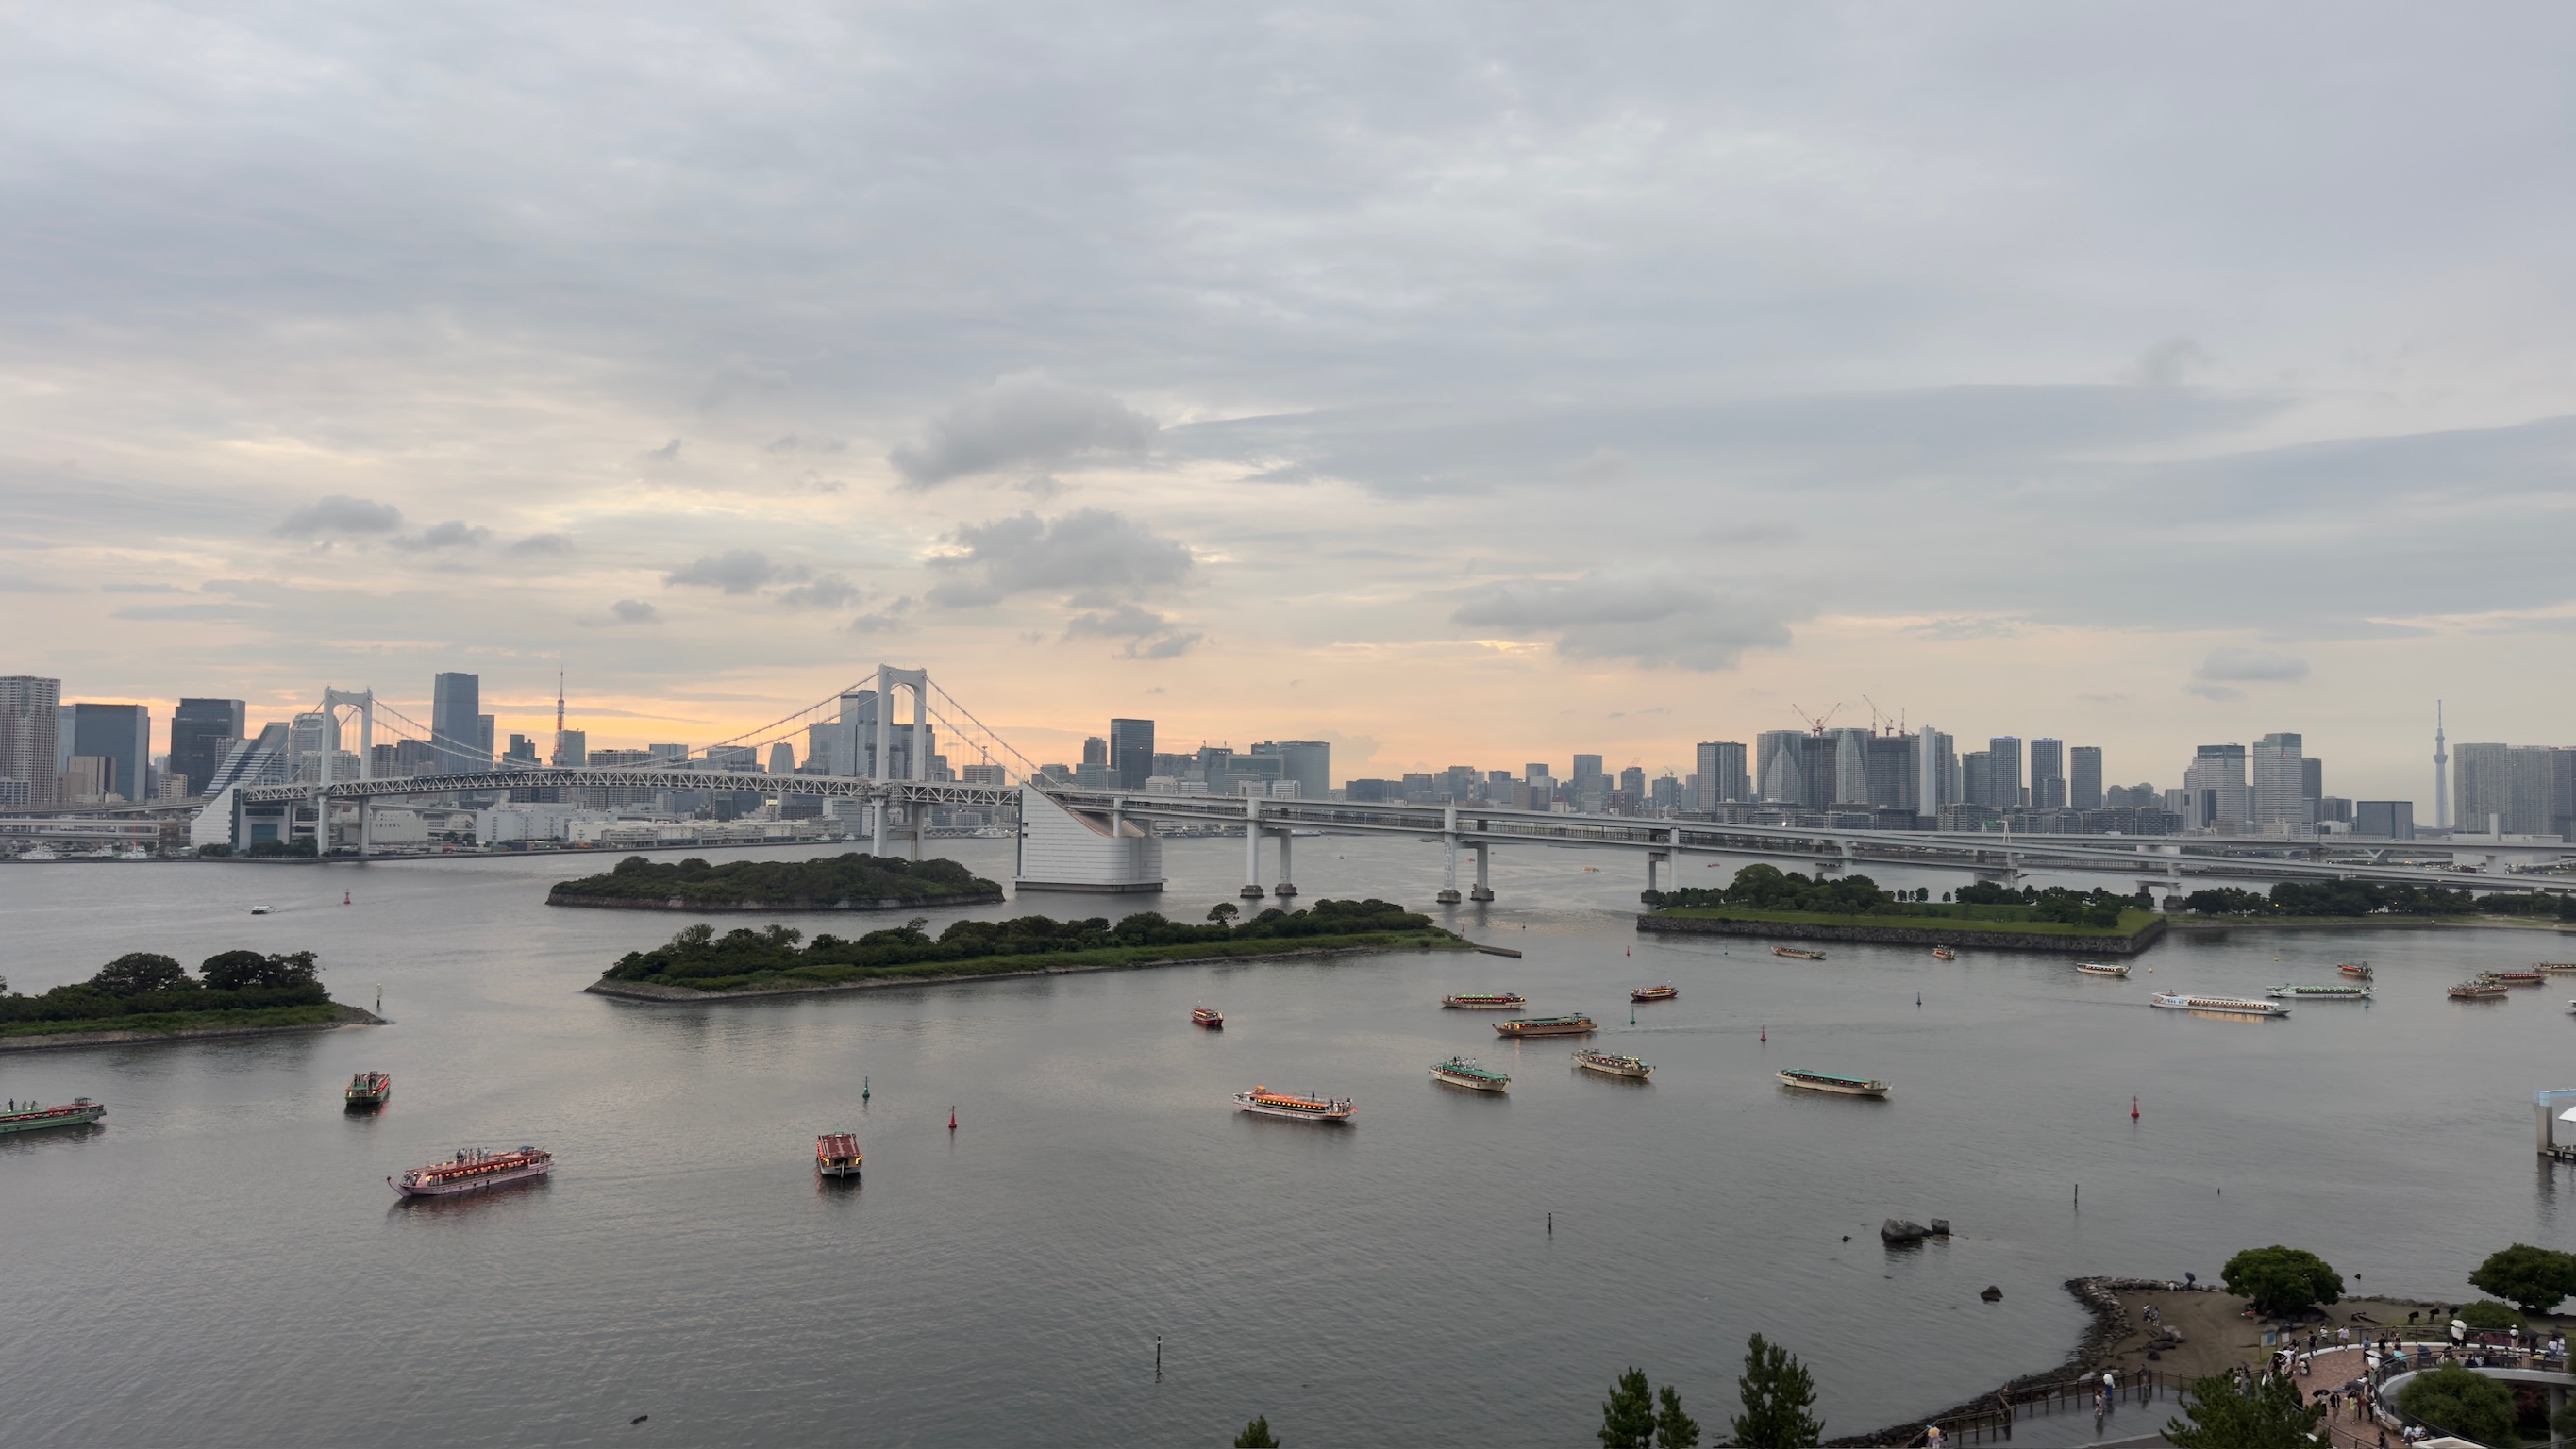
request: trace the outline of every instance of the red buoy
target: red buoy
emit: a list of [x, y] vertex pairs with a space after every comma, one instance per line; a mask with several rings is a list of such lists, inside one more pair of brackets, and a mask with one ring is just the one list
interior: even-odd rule
[[2131, 1115], [2133, 1122], [2139, 1120], [2140, 1114], [2137, 1096], [2133, 1095]]
[[351, 904], [350, 896], [349, 892], [344, 891], [344, 906]]
[[1767, 1025], [1762, 1027], [1760, 1041], [1767, 1043]]
[[948, 1129], [953, 1132], [957, 1129], [957, 1123], [956, 1110], [953, 1105], [948, 1125]]

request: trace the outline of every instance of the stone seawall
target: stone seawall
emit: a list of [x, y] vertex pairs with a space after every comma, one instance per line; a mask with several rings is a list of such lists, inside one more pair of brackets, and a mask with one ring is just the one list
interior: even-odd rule
[[1982, 950], [2036, 951], [2073, 955], [2138, 955], [2160, 941], [2167, 932], [2167, 923], [2159, 918], [2133, 936], [2070, 936], [1989, 931], [1941, 926], [1869, 926], [1688, 917], [1649, 913], [1637, 917], [1637, 930], [1651, 933], [1696, 934], [1929, 947], [1936, 945]]
[[886, 899], [823, 901], [802, 898], [789, 900], [715, 903], [693, 902], [677, 897], [662, 899], [600, 898], [550, 893], [546, 903], [555, 906], [712, 914], [888, 911], [906, 909], [936, 909], [1004, 903], [1005, 895], [998, 889], [987, 893], [962, 893], [924, 900]]

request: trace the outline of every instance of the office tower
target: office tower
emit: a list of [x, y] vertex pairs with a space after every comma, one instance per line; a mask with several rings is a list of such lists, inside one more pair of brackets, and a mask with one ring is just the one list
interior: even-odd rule
[[2252, 805], [2251, 822], [2258, 832], [2275, 833], [2286, 828], [2295, 834], [2313, 823], [2303, 790], [2303, 737], [2296, 733], [2277, 732], [2265, 734], [2250, 750]]
[[1917, 815], [1937, 819], [1942, 806], [1959, 802], [1963, 797], [1960, 780], [1960, 770], [1953, 739], [1949, 734], [1925, 728], [1915, 736], [1918, 757], [1915, 807]]
[[1917, 736], [1898, 734], [1873, 734], [1864, 732], [1865, 788], [1860, 800], [1880, 809], [1902, 810], [1911, 815], [1916, 810], [1919, 793], [1917, 776], [1919, 753]]
[[2442, 719], [2442, 701], [2437, 700], [2436, 746], [2433, 758], [2434, 766], [2434, 827], [2447, 830], [2452, 824], [2452, 811], [2449, 793], [2450, 780], [2447, 766], [2449, 758], [2446, 748]]
[[26, 782], [28, 803], [40, 805], [53, 802], [59, 770], [57, 763], [60, 701], [60, 680], [33, 676], [0, 676], [0, 778]]
[[793, 745], [783, 740], [772, 744], [768, 756], [767, 773], [774, 775], [786, 775], [796, 773], [795, 753]]
[[1740, 742], [1701, 742], [1696, 745], [1696, 765], [1697, 793], [1691, 804], [1694, 809], [1712, 810], [1719, 804], [1747, 801], [1753, 798], [1746, 757], [1746, 746]]
[[2322, 760], [2317, 757], [2302, 755], [2301, 793], [2303, 798], [2314, 801], [2325, 797], [2322, 782]]
[[1110, 721], [1109, 737], [1110, 763], [1118, 789], [1141, 790], [1146, 779], [1152, 775], [1155, 750], [1155, 721], [1148, 719], [1114, 719]]
[[1964, 803], [1991, 807], [1996, 804], [1991, 752], [1986, 751], [1973, 751], [1962, 757], [1963, 797]]
[[2091, 811], [2103, 808], [2103, 775], [2102, 752], [2099, 747], [2078, 746], [2071, 748], [2067, 803], [2072, 809]]
[[1109, 762], [1109, 745], [1105, 737], [1093, 736], [1083, 740], [1081, 763], [1086, 765], [1107, 766]]
[[2456, 829], [2470, 833], [2484, 833], [2494, 829], [2511, 830], [2512, 807], [2511, 746], [2499, 743], [2465, 743], [2452, 752], [2452, 800]]
[[539, 767], [540, 761], [536, 742], [525, 734], [513, 732], [508, 737], [507, 747], [500, 761], [506, 768], [531, 769]]
[[1825, 777], [1826, 798], [1812, 803], [1827, 804], [1863, 803], [1869, 796], [1868, 756], [1872, 731], [1862, 728], [1845, 728], [1831, 731], [1823, 743], [1829, 753], [1824, 767], [1828, 772]]
[[491, 758], [479, 711], [479, 674], [444, 671], [434, 676], [431, 729], [433, 746], [439, 761], [435, 774], [477, 773], [489, 767]]
[[2029, 745], [2029, 803], [2036, 808], [2064, 808], [2069, 801], [2065, 776], [2063, 743], [2056, 738], [2034, 738]]
[[483, 714], [476, 717], [476, 738], [481, 760], [487, 765], [494, 759], [496, 738], [495, 730], [496, 716]]
[[2411, 801], [2356, 801], [2353, 807], [2353, 834], [2393, 840], [2413, 840], [2415, 835]]
[[168, 768], [171, 774], [185, 778], [189, 792], [201, 794], [234, 744], [245, 736], [246, 706], [243, 700], [181, 698], [172, 719]]
[[94, 757], [106, 761], [107, 773], [97, 793], [114, 793], [134, 802], [149, 799], [148, 766], [151, 726], [148, 706], [140, 704], [77, 703], [74, 707], [75, 733], [71, 754], [76, 757]]
[[2184, 788], [2190, 808], [2186, 810], [2186, 826], [2244, 828], [2252, 822], [2254, 803], [2246, 775], [2247, 747], [2237, 744], [2201, 745], [2185, 773]]
[[675, 764], [686, 762], [689, 756], [688, 747], [682, 743], [648, 743], [646, 750], [647, 762], [657, 764], [668, 762]]
[[1755, 772], [1757, 797], [1762, 801], [1786, 804], [1805, 804], [1805, 735], [1803, 731], [1785, 729], [1760, 732], [1755, 739]]
[[1602, 767], [1602, 756], [1595, 754], [1578, 754], [1573, 757], [1571, 789], [1577, 810], [1598, 811], [1608, 790], [1608, 781]]
[[275, 721], [264, 726], [258, 734], [236, 742], [216, 768], [202, 793], [215, 794], [230, 786], [284, 783], [291, 778], [289, 757], [288, 724]]
[[1619, 790], [1642, 799], [1646, 783], [1645, 773], [1641, 767], [1632, 766], [1623, 768], [1619, 775]]
[[320, 757], [339, 748], [339, 728], [337, 719], [329, 712], [303, 712], [292, 716], [289, 728], [289, 750], [300, 771], [302, 761]]
[[2002, 809], [2011, 809], [2029, 803], [2023, 788], [2023, 743], [2019, 737], [1992, 737], [1989, 742], [1991, 788], [1995, 797], [1991, 803]]
[[566, 729], [558, 732], [555, 764], [564, 767], [584, 767], [589, 763], [586, 730]]

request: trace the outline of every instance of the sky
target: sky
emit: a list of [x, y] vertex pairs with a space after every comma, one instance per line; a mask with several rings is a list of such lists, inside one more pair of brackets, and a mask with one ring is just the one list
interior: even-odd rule
[[1601, 756], [1687, 774], [1694, 742], [1797, 727], [1805, 714], [2102, 745], [2111, 780], [2175, 786], [2195, 744], [2302, 731], [2333, 795], [2428, 800], [2434, 700], [2459, 740], [2570, 743], [2576, 534], [2574, 11], [2547, 5], [1317, 5], [104, 3], [15, 8], [0, 63], [0, 672], [60, 676], [68, 699], [245, 698], [256, 722], [362, 687], [424, 721], [434, 671], [475, 670], [501, 730], [548, 731], [558, 670], [594, 746], [722, 740], [798, 711], [886, 664], [916, 666], [1032, 760], [1066, 760], [1114, 714], [1157, 718], [1162, 746], [1328, 739], [1336, 777]]

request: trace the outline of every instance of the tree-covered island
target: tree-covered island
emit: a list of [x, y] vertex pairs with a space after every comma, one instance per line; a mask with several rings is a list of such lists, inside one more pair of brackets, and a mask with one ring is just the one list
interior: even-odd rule
[[319, 981], [314, 952], [269, 954], [233, 949], [205, 959], [194, 977], [172, 956], [147, 952], [128, 953], [107, 964], [89, 980], [61, 985], [39, 994], [0, 994], [0, 1048], [71, 1044], [103, 1032], [120, 1041], [312, 1028], [378, 1021], [371, 1013], [334, 1003]]
[[1933, 902], [1929, 888], [1887, 890], [1865, 875], [1813, 878], [1758, 862], [1741, 868], [1727, 886], [1661, 891], [1637, 925], [1641, 931], [1794, 937], [1892, 944], [1954, 942], [1992, 948], [2136, 950], [2162, 937], [2164, 918], [2141, 898], [2094, 890], [2014, 888], [1986, 882], [1967, 884]]
[[688, 911], [849, 911], [1000, 903], [1002, 888], [951, 859], [914, 860], [855, 852], [804, 860], [745, 860], [716, 865], [698, 857], [661, 865], [639, 855], [625, 857], [611, 872], [557, 883], [548, 896], [549, 905]]
[[1374, 899], [1362, 901], [1319, 900], [1306, 911], [1263, 910], [1239, 926], [1225, 924], [1232, 907], [1216, 907], [1206, 925], [1177, 922], [1148, 911], [1111, 923], [1105, 918], [1062, 920], [1035, 915], [997, 921], [957, 920], [933, 938], [919, 920], [851, 940], [824, 933], [803, 944], [803, 933], [789, 927], [739, 928], [719, 935], [709, 924], [692, 925], [655, 950], [628, 953], [590, 991], [658, 1000], [704, 999], [709, 996], [836, 990], [894, 982], [1121, 968], [1190, 961], [1320, 952], [1469, 948], [1469, 942], [1401, 906]]

